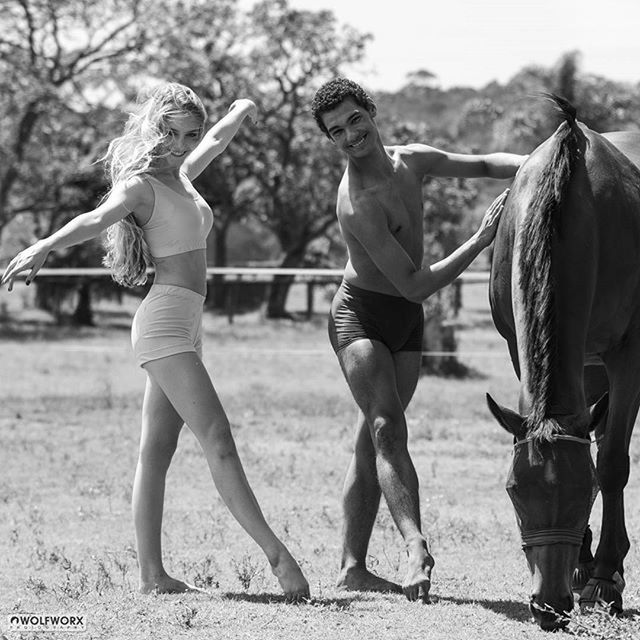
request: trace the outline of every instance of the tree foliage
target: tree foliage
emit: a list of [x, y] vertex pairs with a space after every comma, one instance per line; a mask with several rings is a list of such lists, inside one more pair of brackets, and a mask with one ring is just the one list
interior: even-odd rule
[[[329, 154], [319, 134], [313, 131], [307, 105], [320, 81], [338, 73], [340, 65], [358, 60], [367, 38], [348, 28], [339, 28], [331, 12], [293, 11], [284, 0], [265, 1], [244, 14], [233, 0], [206, 2], [111, 0], [93, 11], [95, 4], [84, 0], [13, 0], [7, 25], [13, 36], [0, 42], [7, 83], [22, 80], [22, 94], [10, 93], [11, 104], [2, 104], [7, 124], [1, 146], [6, 169], [0, 176], [0, 230], [14, 217], [22, 212], [34, 216], [34, 234], [48, 233], [78, 212], [64, 185], [78, 183], [80, 173], [90, 174], [98, 180], [89, 191], [95, 194], [106, 187], [89, 167], [117, 131], [125, 117], [120, 108], [125, 107], [141, 85], [169, 79], [190, 85], [203, 99], [214, 121], [221, 117], [236, 97], [252, 97], [258, 104], [263, 117], [259, 128], [243, 128], [226, 154], [211, 165], [197, 184], [215, 210], [216, 259], [225, 263], [226, 235], [231, 224], [253, 216], [276, 235], [281, 245], [283, 265], [302, 265], [306, 247], [333, 223], [333, 193], [339, 160]], [[271, 315], [283, 314], [287, 287], [275, 287]], [[99, 113], [105, 119], [100, 122], [91, 116]]]
[[[328, 264], [344, 259], [335, 225], [335, 196], [344, 161], [317, 129], [308, 109], [316, 87], [363, 57], [369, 37], [339, 23], [330, 11], [305, 11], [292, 8], [286, 0], [265, 0], [243, 10], [237, 0], [102, 0], [3, 0], [0, 32], [0, 235], [11, 235], [12, 227], [31, 228], [34, 236], [46, 235], [75, 215], [96, 205], [107, 186], [97, 161], [110, 139], [119, 133], [130, 104], [141, 87], [170, 79], [189, 85], [203, 98], [212, 121], [219, 119], [238, 96], [255, 99], [262, 117], [258, 126], [243, 126], [227, 151], [213, 162], [196, 183], [214, 210], [213, 258], [218, 266], [226, 264], [229, 232], [235, 227], [261, 228], [278, 242], [280, 265]], [[580, 119], [597, 131], [637, 128], [640, 121], [640, 88], [581, 72], [579, 52], [569, 51], [551, 68], [528, 66], [503, 85], [494, 82], [480, 90], [460, 87], [446, 91], [436, 87], [435, 74], [422, 68], [407, 76], [408, 84], [397, 93], [377, 96], [381, 125], [388, 143], [417, 140], [458, 151], [486, 152], [500, 150], [528, 153], [552, 132], [558, 121], [535, 95], [544, 90], [563, 94], [575, 103]], [[427, 180], [424, 189], [428, 255], [434, 259], [456, 246], [471, 211], [494, 195], [486, 182]], [[98, 265], [101, 254], [95, 242], [55, 256], [51, 265]], [[285, 279], [272, 288], [267, 315], [284, 316], [289, 280]]]

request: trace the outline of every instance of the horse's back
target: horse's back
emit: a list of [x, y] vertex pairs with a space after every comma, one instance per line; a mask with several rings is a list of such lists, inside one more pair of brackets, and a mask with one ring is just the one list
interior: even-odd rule
[[[618, 340], [634, 317], [640, 315], [640, 132], [617, 132], [598, 134], [579, 124], [585, 143], [582, 147], [582, 160], [575, 160], [567, 190], [554, 219], [560, 231], [554, 234], [553, 260], [559, 300], [560, 324], [564, 324], [564, 315], [575, 321], [577, 309], [581, 307], [586, 333], [587, 351], [597, 351]], [[494, 246], [490, 295], [494, 321], [499, 331], [508, 341], [515, 339], [515, 324], [512, 294], [514, 275], [519, 282], [521, 270], [515, 264], [519, 236], [527, 218], [540, 215], [539, 207], [531, 205], [537, 198], [543, 173], [550, 165], [557, 146], [554, 140], [556, 133], [533, 152], [514, 180]]]
[[626, 156], [640, 171], [640, 131], [618, 131], [601, 134], [604, 138], [608, 140]]

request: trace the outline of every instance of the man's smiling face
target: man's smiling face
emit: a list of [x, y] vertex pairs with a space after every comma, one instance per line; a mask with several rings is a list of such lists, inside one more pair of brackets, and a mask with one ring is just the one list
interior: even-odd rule
[[377, 128], [372, 116], [366, 108], [358, 104], [353, 98], [349, 97], [333, 109], [322, 114], [322, 119], [331, 139], [339, 150], [343, 151], [347, 156], [355, 158], [363, 157], [373, 149], [377, 138]]

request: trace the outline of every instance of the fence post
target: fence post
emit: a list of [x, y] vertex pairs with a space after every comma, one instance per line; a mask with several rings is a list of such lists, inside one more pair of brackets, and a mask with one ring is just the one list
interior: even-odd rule
[[314, 309], [314, 282], [310, 280], [307, 284], [307, 320], [311, 320], [313, 315]]
[[229, 324], [233, 324], [236, 299], [236, 284], [234, 280], [229, 280], [226, 284], [227, 288], [226, 295], [226, 303], [228, 322]]

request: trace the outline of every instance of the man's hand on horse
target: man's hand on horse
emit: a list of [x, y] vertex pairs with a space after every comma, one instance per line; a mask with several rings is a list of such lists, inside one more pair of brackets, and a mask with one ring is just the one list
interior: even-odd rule
[[487, 210], [482, 220], [477, 233], [479, 240], [489, 246], [495, 237], [498, 227], [499, 220], [501, 215], [510, 190], [507, 188], [493, 201]]

